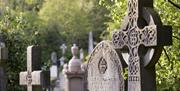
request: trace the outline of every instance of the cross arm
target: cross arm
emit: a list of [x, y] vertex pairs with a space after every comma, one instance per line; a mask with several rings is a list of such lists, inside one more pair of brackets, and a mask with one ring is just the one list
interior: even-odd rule
[[[35, 85], [37, 85], [41, 86], [46, 87], [50, 85], [50, 75], [49, 71], [34, 71], [31, 73], [31, 77], [32, 81], [30, 84]], [[19, 77], [20, 81], [20, 85], [27, 85], [28, 83], [27, 79], [28, 73], [26, 72], [20, 72], [19, 76], [20, 78]]]
[[19, 77], [19, 81], [20, 85], [27, 85], [27, 72], [20, 72]]
[[49, 86], [50, 85], [50, 81], [49, 78], [50, 80], [50, 75], [49, 71], [33, 71], [32, 74], [32, 85], [40, 85], [44, 87], [45, 86]]
[[172, 28], [171, 26], [167, 26], [159, 27], [155, 25], [149, 25], [151, 26], [146, 26], [141, 32], [139, 38], [140, 36], [141, 42], [141, 43], [145, 45], [146, 46], [162, 46], [171, 45], [172, 43]]
[[115, 31], [113, 34], [113, 43], [115, 47], [116, 48], [120, 48], [120, 49], [124, 47], [127, 43], [128, 41], [128, 37], [125, 31], [121, 30], [117, 30], [119, 31]]

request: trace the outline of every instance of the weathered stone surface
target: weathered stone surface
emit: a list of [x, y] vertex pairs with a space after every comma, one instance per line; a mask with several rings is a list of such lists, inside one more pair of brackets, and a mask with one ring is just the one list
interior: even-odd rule
[[90, 56], [90, 58], [87, 65], [87, 71], [88, 73], [87, 78], [88, 82], [88, 86], [87, 86], [89, 91], [124, 91], [124, 80], [122, 76], [123, 70], [121, 62], [117, 53], [113, 47], [112, 44], [113, 43], [108, 41], [104, 41], [100, 43], [95, 47], [95, 48]]

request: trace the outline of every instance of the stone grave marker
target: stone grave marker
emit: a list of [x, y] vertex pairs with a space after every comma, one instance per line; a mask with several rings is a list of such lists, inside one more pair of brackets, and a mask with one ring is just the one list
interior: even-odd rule
[[51, 55], [52, 66], [50, 68], [50, 73], [51, 81], [54, 80], [56, 80], [58, 78], [58, 74], [57, 61], [57, 56], [56, 52], [52, 52]]
[[84, 59], [84, 51], [81, 47], [80, 52], [80, 56], [79, 56], [82, 63]]
[[128, 65], [128, 91], [156, 91], [155, 67], [155, 64], [159, 58], [162, 51], [162, 46], [167, 45], [171, 45], [172, 43], [172, 34], [171, 27], [169, 26], [163, 26], [161, 21], [158, 15], [153, 8], [153, 0], [128, 0], [127, 5], [128, 3], [127, 11], [127, 15], [126, 15], [123, 23], [122, 24], [121, 29], [113, 33], [113, 43], [115, 47], [115, 49], [122, 49], [120, 50], [125, 51], [129, 54], [123, 57], [126, 62]]
[[124, 91], [124, 80], [122, 76], [123, 71], [123, 67], [120, 60], [118, 55], [114, 48], [113, 49], [112, 42], [108, 41], [102, 41], [97, 45], [90, 56], [87, 66], [87, 74], [88, 86], [87, 86], [89, 91]]
[[85, 81], [85, 73], [81, 68], [81, 62], [77, 55], [78, 55], [78, 46], [77, 48], [76, 44], [73, 44], [72, 48], [71, 46], [71, 51], [73, 56], [69, 62], [68, 65], [64, 65], [64, 69], [63, 69], [65, 76], [66, 81], [65, 85], [66, 83], [65, 88], [66, 86], [65, 91], [85, 91], [85, 85], [84, 87], [85, 83], [84, 85]]
[[29, 46], [27, 49], [27, 71], [25, 72], [20, 72], [19, 76], [20, 78], [20, 85], [27, 85], [27, 91], [45, 91], [45, 89], [49, 88], [50, 84], [50, 72], [48, 71], [42, 71], [41, 68], [41, 54], [40, 47], [38, 46]]
[[5, 42], [3, 37], [4, 36], [0, 35], [0, 91], [6, 91], [6, 88], [7, 80], [4, 70], [4, 66], [3, 68], [4, 63], [8, 60], [8, 49], [6, 47], [4, 42]]
[[93, 32], [91, 32], [93, 31], [89, 32], [89, 36], [88, 47], [88, 53], [90, 54], [93, 50]]
[[63, 66], [64, 64], [65, 59], [64, 55], [67, 48], [67, 47], [64, 42], [60, 47], [60, 48], [62, 51], [62, 57], [59, 59], [60, 63], [59, 61], [60, 65], [58, 66]]

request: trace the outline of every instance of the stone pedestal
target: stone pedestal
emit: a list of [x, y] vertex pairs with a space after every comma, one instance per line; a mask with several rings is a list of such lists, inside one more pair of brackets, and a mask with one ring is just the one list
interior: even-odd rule
[[75, 45], [73, 45], [73, 47], [71, 49], [73, 56], [71, 60], [69, 61], [68, 65], [65, 65], [63, 71], [66, 78], [66, 86], [65, 91], [85, 91], [85, 81], [86, 83], [85, 78], [85, 71], [81, 69], [81, 63], [80, 58], [79, 60], [77, 56], [78, 52], [78, 47]]
[[70, 72], [66, 72], [65, 74], [66, 76], [66, 80], [67, 78], [66, 83], [66, 90], [69, 91], [85, 91], [85, 87], [84, 89], [85, 85], [85, 79], [84, 72], [74, 73]]

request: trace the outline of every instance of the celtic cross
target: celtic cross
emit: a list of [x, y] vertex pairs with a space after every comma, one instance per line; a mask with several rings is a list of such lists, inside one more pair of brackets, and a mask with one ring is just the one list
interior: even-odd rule
[[[142, 74], [147, 73], [151, 75], [151, 73], [145, 72], [143, 71], [146, 69], [141, 66], [146, 63], [143, 61], [139, 54], [140, 48], [141, 45], [148, 49], [153, 48], [156, 50], [154, 51], [161, 49], [162, 47], [160, 46], [169, 45], [170, 45], [172, 40], [171, 39], [171, 31], [167, 31], [171, 29], [171, 27], [167, 26], [163, 26], [161, 23], [161, 21], [158, 15], [153, 9], [153, 0], [128, 0], [128, 10], [127, 15], [124, 20], [123, 24], [124, 24], [119, 31], [115, 31], [113, 35], [113, 43], [116, 49], [124, 49], [128, 48], [129, 52], [128, 63], [127, 61], [128, 67], [128, 91], [139, 91], [143, 90], [144, 91], [146, 90], [147, 91], [147, 89], [142, 89], [142, 84], [147, 82], [142, 81]], [[150, 64], [152, 60], [150, 60], [149, 63]], [[153, 76], [153, 80], [155, 80]], [[161, 52], [157, 53], [160, 54]], [[166, 40], [166, 41], [163, 40], [167, 39]], [[152, 88], [151, 91], [153, 91]]]

